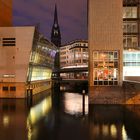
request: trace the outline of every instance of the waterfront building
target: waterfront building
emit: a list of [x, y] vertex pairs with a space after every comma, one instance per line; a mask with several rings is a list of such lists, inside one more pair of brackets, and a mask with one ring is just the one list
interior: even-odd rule
[[12, 0], [0, 0], [0, 27], [6, 26], [4, 27], [8, 26], [12, 26]]
[[140, 82], [140, 51], [136, 50], [130, 50], [132, 51], [126, 50], [123, 52], [123, 76], [124, 80], [135, 81], [136, 81]]
[[135, 81], [140, 81], [140, 73], [139, 75], [140, 67], [140, 28], [139, 30], [140, 24], [140, 1], [138, 0], [123, 0], [123, 45], [124, 49], [123, 56], [123, 76], [124, 80]]
[[102, 2], [98, 0], [89, 0], [89, 7], [88, 16], [89, 16], [88, 20], [88, 24], [89, 50], [89, 85], [90, 87], [95, 86], [114, 86], [122, 85], [123, 75], [123, 34], [122, 25], [123, 27], [122, 14], [123, 8], [122, 4], [122, 0], [113, 1], [111, 0], [104, 0], [104, 2]]
[[[88, 44], [87, 40], [76, 40], [72, 41], [60, 47], [60, 69], [64, 71], [64, 72], [59, 75], [64, 79], [87, 79], [88, 75], [88, 71], [86, 70], [86, 71], [84, 69], [86, 68], [87, 69], [88, 67]], [[82, 71], [82, 69], [84, 70], [85, 71]], [[77, 68], [77, 72], [76, 70]]]
[[140, 24], [140, 1], [138, 0], [123, 0], [123, 46], [125, 50], [139, 50], [140, 48], [140, 36], [139, 32], [140, 32], [139, 28]]
[[56, 46], [52, 43], [49, 42], [43, 35], [39, 33], [36, 27], [32, 26], [25, 26], [23, 27], [0, 27], [0, 61], [1, 59], [0, 68], [0, 97], [3, 98], [24, 98], [26, 97], [27, 89], [32, 89], [32, 94], [35, 94], [45, 90], [51, 88], [51, 77], [52, 71], [54, 64], [54, 58], [57, 50]]

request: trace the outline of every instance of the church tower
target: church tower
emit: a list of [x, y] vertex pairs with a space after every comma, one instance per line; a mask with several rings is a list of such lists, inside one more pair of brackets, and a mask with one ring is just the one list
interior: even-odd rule
[[57, 8], [55, 4], [54, 18], [53, 27], [52, 25], [51, 39], [52, 44], [53, 43], [58, 47], [62, 46], [61, 45], [61, 35], [59, 26], [58, 21], [57, 12]]

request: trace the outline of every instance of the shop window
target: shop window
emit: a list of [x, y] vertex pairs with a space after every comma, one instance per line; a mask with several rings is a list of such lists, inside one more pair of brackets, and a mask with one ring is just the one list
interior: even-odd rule
[[94, 70], [93, 73], [94, 85], [117, 85], [117, 82], [116, 82], [118, 78], [118, 52], [116, 51], [96, 51], [92, 53], [95, 55], [93, 56], [99, 56], [98, 59], [95, 59], [95, 57], [93, 57]]

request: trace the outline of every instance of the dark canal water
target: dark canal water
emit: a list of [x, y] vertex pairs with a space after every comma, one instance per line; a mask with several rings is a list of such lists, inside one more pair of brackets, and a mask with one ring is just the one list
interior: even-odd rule
[[[59, 92], [59, 90], [55, 90], [53, 91], [48, 91], [42, 94], [40, 94], [34, 97], [31, 103], [21, 99], [16, 100], [4, 99], [0, 99], [0, 140], [140, 140], [140, 106], [130, 106], [122, 107], [124, 106], [98, 105], [88, 105], [88, 96], [83, 97], [81, 93], [67, 92]], [[84, 101], [85, 105], [82, 105]], [[85, 99], [85, 101], [82, 100]]]

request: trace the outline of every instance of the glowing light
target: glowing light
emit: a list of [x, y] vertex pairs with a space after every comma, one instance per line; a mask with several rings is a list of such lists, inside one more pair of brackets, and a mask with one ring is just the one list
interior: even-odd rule
[[10, 120], [9, 116], [5, 115], [3, 118], [3, 123], [4, 127], [8, 127], [9, 125]]
[[103, 135], [106, 136], [109, 134], [109, 130], [107, 125], [103, 125], [102, 127]]
[[112, 137], [117, 137], [117, 130], [115, 125], [111, 125], [111, 133]]
[[115, 68], [114, 70], [114, 74], [113, 72], [114, 78], [117, 78], [117, 73]]
[[124, 70], [123, 75], [126, 76], [140, 76], [140, 67], [136, 66], [130, 67], [131, 66], [127, 67], [124, 67], [123, 70]]
[[[80, 114], [80, 116], [83, 112], [83, 108], [82, 95], [75, 93], [65, 93], [65, 97], [64, 95], [65, 99], [65, 103], [64, 101], [65, 107], [65, 112], [69, 114], [75, 115], [76, 114]], [[86, 94], [85, 99], [85, 114], [88, 114], [88, 97]]]
[[52, 105], [51, 98], [50, 96], [48, 97], [39, 104], [31, 108], [28, 118], [29, 121], [30, 119], [31, 124], [35, 124], [37, 121], [48, 113], [49, 113], [49, 109], [50, 110]]
[[127, 140], [127, 136], [126, 131], [124, 126], [123, 124], [122, 131], [122, 136], [123, 140]]

